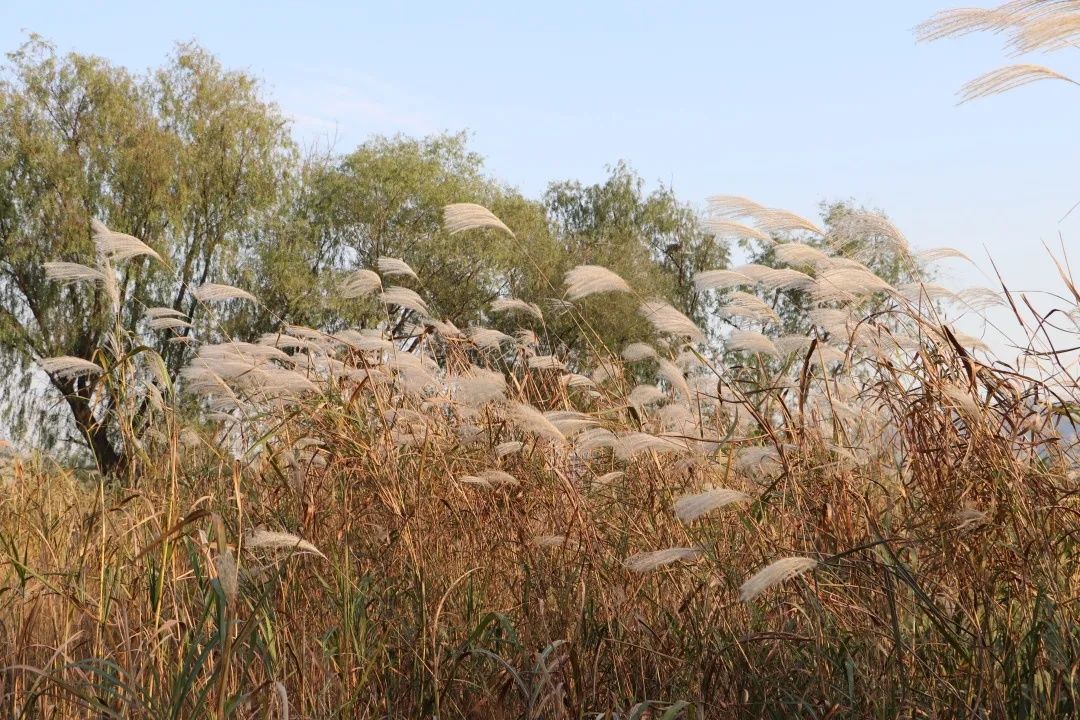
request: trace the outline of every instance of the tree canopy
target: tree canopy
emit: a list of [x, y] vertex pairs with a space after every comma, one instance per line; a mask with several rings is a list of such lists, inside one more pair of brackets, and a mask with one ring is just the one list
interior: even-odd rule
[[[726, 264], [727, 245], [700, 231], [693, 212], [666, 186], [646, 193], [644, 182], [624, 162], [614, 165], [602, 183], [554, 182], [538, 201], [491, 177], [463, 133], [426, 137], [375, 137], [350, 152], [301, 154], [291, 136], [288, 120], [252, 75], [224, 68], [213, 56], [194, 44], [180, 44], [159, 69], [137, 75], [97, 57], [58, 53], [36, 35], [11, 54], [0, 81], [0, 366], [7, 389], [0, 414], [14, 436], [30, 436], [38, 445], [88, 448], [103, 471], [122, 465], [130, 448], [112, 418], [116, 389], [90, 378], [41, 372], [41, 360], [64, 355], [90, 362], [114, 341], [117, 328], [136, 341], [131, 350], [158, 359], [164, 369], [156, 383], [169, 386], [190, 356], [186, 338], [249, 340], [291, 324], [327, 330], [372, 327], [386, 316], [371, 299], [344, 297], [339, 287], [349, 273], [389, 257], [406, 261], [417, 275], [394, 280], [423, 292], [433, 318], [459, 324], [503, 322], [489, 310], [493, 300], [512, 296], [547, 308], [562, 292], [562, 274], [582, 262], [607, 265], [630, 281], [638, 296], [614, 299], [629, 306], [646, 296], [666, 299], [694, 318], [706, 317], [711, 299], [694, 291], [693, 273]], [[64, 283], [46, 275], [46, 263], [64, 262], [92, 268], [97, 260], [92, 227], [94, 219], [145, 242], [161, 259], [143, 255], [118, 263], [115, 309], [105, 282]], [[589, 341], [615, 350], [646, 335], [646, 325], [632, 312], [588, 310]], [[442, 227], [443, 206], [461, 202], [481, 203], [497, 214], [515, 234], [483, 231], [451, 235]], [[547, 342], [572, 353], [584, 338], [553, 311], [535, 329]], [[196, 291], [208, 283], [237, 286], [257, 297], [204, 304]], [[133, 399], [150, 423], [151, 402]]]
[[[194, 45], [181, 45], [157, 72], [137, 77], [98, 58], [72, 54], [60, 58], [45, 41], [35, 37], [11, 55], [0, 90], [0, 313], [0, 368], [28, 389], [34, 361], [57, 354], [90, 359], [115, 321], [135, 332], [146, 307], [166, 306], [189, 315], [196, 309], [190, 290], [211, 279], [228, 279], [243, 264], [244, 240], [278, 208], [295, 150], [284, 118], [276, 106], [263, 98], [258, 82], [245, 74], [226, 70], [210, 55]], [[158, 264], [145, 257], [124, 264], [118, 282], [119, 302], [114, 319], [102, 285], [63, 285], [47, 278], [43, 267], [51, 260], [93, 265], [92, 218], [144, 240], [164, 261]], [[108, 424], [94, 414], [91, 383], [52, 375], [50, 384], [62, 395], [80, 433], [93, 448], [103, 466], [115, 464], [123, 455], [108, 436]], [[35, 409], [33, 393], [11, 394], [4, 412], [18, 429]], [[175, 373], [182, 359], [183, 346], [149, 336]], [[55, 440], [55, 424], [38, 424], [43, 441]]]
[[656, 297], [668, 300], [704, 327], [711, 311], [715, 310], [715, 298], [696, 292], [692, 277], [698, 272], [725, 266], [728, 261], [728, 246], [702, 230], [695, 214], [689, 206], [679, 201], [671, 189], [663, 185], [649, 193], [645, 192], [644, 181], [623, 161], [609, 168], [608, 178], [592, 186], [570, 181], [552, 183], [543, 197], [555, 234], [570, 266], [581, 264], [601, 265], [619, 274], [635, 289], [637, 297], [603, 297], [604, 311], [586, 314], [601, 337], [615, 350], [649, 335], [644, 319], [628, 322], [640, 300]]

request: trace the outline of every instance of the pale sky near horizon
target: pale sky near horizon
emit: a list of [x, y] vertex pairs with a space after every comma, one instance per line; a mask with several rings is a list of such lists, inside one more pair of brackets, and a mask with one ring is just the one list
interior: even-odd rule
[[[1011, 61], [992, 35], [918, 45], [911, 28], [959, 0], [777, 2], [613, 3], [406, 3], [98, 2], [7, 1], [0, 9], [0, 49], [13, 50], [33, 31], [54, 42], [60, 50], [96, 54], [139, 71], [161, 64], [177, 41], [196, 40], [230, 66], [254, 72], [292, 120], [296, 137], [305, 143], [334, 139], [337, 150], [347, 151], [372, 135], [469, 130], [472, 147], [486, 157], [489, 173], [537, 197], [551, 180], [599, 181], [606, 165], [625, 158], [647, 181], [670, 183], [680, 197], [700, 207], [710, 194], [736, 194], [815, 217], [821, 200], [850, 199], [886, 211], [916, 247], [954, 246], [972, 256], [979, 270], [951, 260], [943, 270], [948, 285], [992, 284], [991, 254], [1011, 288], [1032, 292], [1063, 291], [1043, 244], [1080, 251], [1080, 210], [1061, 220], [1080, 199], [1080, 144], [1075, 142], [1080, 88], [1048, 82], [958, 107], [955, 92], [967, 79]], [[1064, 71], [1076, 70], [1076, 57], [1056, 54], [1044, 62]]]

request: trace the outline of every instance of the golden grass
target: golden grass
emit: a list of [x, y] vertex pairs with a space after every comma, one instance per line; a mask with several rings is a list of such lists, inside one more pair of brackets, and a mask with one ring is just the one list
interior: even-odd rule
[[[600, 348], [593, 357], [555, 358], [540, 315], [517, 312], [523, 331], [494, 339], [414, 316], [427, 308], [414, 290], [385, 326], [395, 327], [411, 312], [417, 330], [407, 338], [352, 331], [334, 336], [292, 325], [255, 343], [204, 344], [183, 377], [203, 411], [195, 417], [164, 401], [157, 426], [139, 436], [141, 454], [120, 483], [59, 467], [43, 456], [11, 457], [0, 468], [0, 715], [17, 718], [386, 717], [547, 718], [616, 717], [1063, 717], [1078, 710], [1080, 640], [1077, 458], [1057, 419], [1079, 400], [1075, 375], [1051, 385], [971, 355], [939, 316], [878, 281], [865, 291], [864, 269], [857, 268], [861, 304], [817, 307], [812, 333], [765, 346], [747, 325], [736, 338], [742, 353], [719, 357], [677, 338], [702, 332], [669, 305], [644, 304], [659, 336], [654, 345], [628, 348], [632, 367]], [[124, 376], [132, 395], [141, 376], [113, 357], [102, 382]], [[469, 208], [461, 227], [498, 227], [481, 209]], [[833, 258], [812, 281], [845, 266]], [[588, 333], [588, 312], [570, 309]], [[769, 317], [754, 327], [776, 334]]]

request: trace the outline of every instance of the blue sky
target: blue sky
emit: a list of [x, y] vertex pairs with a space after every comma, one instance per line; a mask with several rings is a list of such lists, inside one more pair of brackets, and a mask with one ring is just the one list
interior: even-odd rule
[[[699, 205], [712, 193], [737, 194], [813, 216], [821, 200], [851, 198], [886, 211], [917, 247], [954, 246], [974, 257], [982, 271], [956, 263], [944, 269], [953, 284], [988, 284], [990, 253], [1012, 287], [1035, 292], [1061, 288], [1041, 243], [1080, 249], [1080, 211], [1059, 221], [1080, 198], [1080, 144], [1075, 142], [1080, 90], [1053, 82], [957, 107], [955, 92], [964, 81], [1007, 61], [997, 37], [974, 37], [925, 45], [914, 41], [913, 25], [959, 0], [907, 0], [903, 2], [643, 3], [259, 3], [33, 2], [9, 0], [0, 8], [0, 49], [15, 49], [29, 30], [47, 36], [61, 49], [97, 54], [137, 70], [159, 65], [176, 41], [195, 39], [229, 65], [261, 76], [305, 143], [333, 139], [345, 151], [371, 135], [468, 130], [492, 174], [534, 196], [554, 179], [600, 180], [606, 165], [625, 158], [648, 180], [670, 183], [682, 198]], [[1058, 55], [1048, 62], [1065, 71], [1076, 70], [1076, 59]]]

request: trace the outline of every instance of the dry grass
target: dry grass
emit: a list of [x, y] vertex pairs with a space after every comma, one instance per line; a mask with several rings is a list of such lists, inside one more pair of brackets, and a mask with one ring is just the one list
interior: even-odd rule
[[[1072, 0], [1011, 0], [995, 8], [964, 8], [942, 11], [918, 26], [915, 33], [922, 41], [932, 41], [979, 32], [988, 32], [1007, 35], [1006, 46], [1014, 56], [1032, 53], [1048, 53], [1064, 50], [1075, 50], [1080, 39], [1080, 4]], [[999, 94], [1042, 80], [1056, 80], [1078, 85], [1074, 79], [1045, 66], [1031, 63], [1020, 63], [1002, 67], [983, 74], [969, 82], [960, 90], [961, 102]]]
[[[156, 428], [138, 438], [146, 453], [120, 484], [63, 469], [42, 456], [6, 459], [0, 520], [0, 715], [13, 718], [390, 717], [546, 718], [615, 717], [1064, 717], [1078, 711], [1080, 642], [1077, 461], [1056, 420], [1080, 400], [1075, 375], [1062, 366], [1054, 385], [976, 358], [938, 317], [857, 267], [802, 248], [789, 259], [818, 263], [810, 287], [836, 288], [838, 269], [857, 276], [839, 302], [825, 291], [810, 335], [769, 342], [773, 318], [758, 312], [735, 335], [740, 354], [717, 358], [677, 337], [702, 337], [694, 324], [669, 306], [646, 300], [642, 310], [662, 336], [650, 346], [604, 351], [587, 358], [551, 358], [539, 312], [515, 313], [526, 332], [492, 338], [426, 319], [422, 296], [393, 286], [384, 292], [389, 327], [415, 326], [408, 337], [356, 331], [333, 336], [294, 326], [254, 343], [204, 344], [184, 376], [204, 413], [194, 420], [165, 396]], [[816, 231], [789, 214], [727, 199], [716, 204], [784, 230]], [[471, 206], [451, 216], [460, 227], [505, 227], [488, 212]], [[346, 293], [372, 293], [382, 285], [372, 272]], [[142, 382], [114, 359], [104, 377]], [[569, 277], [571, 296], [580, 295], [581, 277]]]

